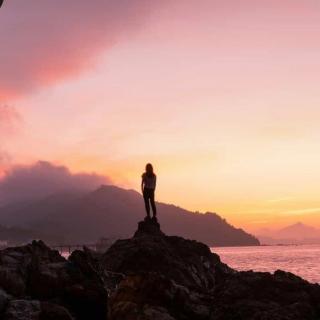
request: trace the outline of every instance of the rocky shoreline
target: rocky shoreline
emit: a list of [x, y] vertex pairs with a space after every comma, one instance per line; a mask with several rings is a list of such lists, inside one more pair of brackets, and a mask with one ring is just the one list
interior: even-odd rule
[[0, 320], [82, 320], [86, 319], [99, 320], [228, 320], [297, 320], [320, 319], [320, 285], [312, 284], [290, 273], [277, 270], [274, 274], [258, 272], [237, 272], [221, 262], [219, 256], [211, 252], [207, 246], [199, 242], [163, 234], [157, 221], [147, 220], [139, 223], [138, 230], [131, 239], [119, 240], [103, 254], [98, 254], [85, 248], [81, 251], [74, 251], [68, 259], [63, 258], [58, 252], [49, 248], [41, 241], [35, 241], [26, 246], [11, 248], [0, 251]]

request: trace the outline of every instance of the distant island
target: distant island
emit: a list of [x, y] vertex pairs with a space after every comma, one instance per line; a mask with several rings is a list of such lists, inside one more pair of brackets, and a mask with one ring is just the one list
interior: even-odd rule
[[[25, 238], [23, 240], [19, 235], [19, 242], [35, 239], [42, 239], [49, 243], [91, 243], [96, 241], [101, 237], [109, 237], [120, 238], [132, 236], [136, 228], [136, 221], [143, 219], [143, 202], [140, 194], [133, 190], [128, 190], [110, 185], [104, 185], [91, 192], [66, 192], [52, 195], [43, 198], [8, 204], [0, 208], [0, 223], [3, 227], [0, 231], [0, 240], [5, 240], [9, 238], [8, 227], [12, 228], [12, 238], [17, 241], [16, 228], [24, 229]], [[157, 203], [163, 231], [169, 235], [177, 235], [202, 242], [210, 246], [246, 246], [259, 245], [259, 240], [241, 229], [236, 228], [215, 213], [200, 213], [192, 212], [170, 204]]]
[[274, 230], [268, 229], [262, 229], [257, 231], [256, 235], [262, 244], [271, 245], [284, 244], [320, 244], [320, 229], [318, 229], [300, 222], [296, 223], [283, 228]]

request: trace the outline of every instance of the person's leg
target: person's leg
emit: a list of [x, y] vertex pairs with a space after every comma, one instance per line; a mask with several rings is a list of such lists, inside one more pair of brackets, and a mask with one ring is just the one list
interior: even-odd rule
[[151, 193], [150, 191], [150, 199], [153, 215], [155, 218], [157, 214], [156, 209], [155, 200], [154, 191], [153, 189]]
[[146, 214], [147, 212], [147, 217], [150, 217], [150, 210], [149, 197], [148, 192], [147, 194], [146, 190], [144, 190], [143, 195], [144, 200], [145, 204]]

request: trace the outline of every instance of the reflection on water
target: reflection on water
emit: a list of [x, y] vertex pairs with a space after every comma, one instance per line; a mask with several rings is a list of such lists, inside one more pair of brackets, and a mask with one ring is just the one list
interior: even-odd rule
[[316, 282], [320, 283], [320, 245], [300, 245], [298, 246], [265, 246], [243, 247], [237, 247], [211, 248], [211, 250], [219, 255], [222, 261], [231, 267], [238, 270], [249, 270], [274, 272], [275, 270], [280, 269], [294, 273], [311, 282]]

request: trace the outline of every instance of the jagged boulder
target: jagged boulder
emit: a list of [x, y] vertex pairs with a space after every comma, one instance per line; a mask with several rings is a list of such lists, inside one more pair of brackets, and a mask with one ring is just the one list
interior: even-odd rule
[[67, 309], [63, 307], [56, 304], [45, 302], [41, 302], [37, 300], [13, 300], [9, 302], [9, 303], [5, 313], [2, 318], [5, 320], [73, 320], [73, 318], [70, 314]]
[[109, 303], [109, 315], [111, 320], [130, 319], [151, 319], [206, 319], [210, 316], [212, 305], [212, 296], [216, 285], [219, 278], [234, 271], [222, 263], [217, 255], [213, 254], [206, 245], [195, 241], [172, 236], [167, 236], [161, 232], [159, 223], [154, 219], [147, 219], [139, 223], [137, 231], [132, 239], [117, 241], [104, 255], [101, 261], [104, 267], [110, 271], [124, 274], [125, 278], [119, 284], [118, 288], [111, 296]]
[[320, 320], [320, 286], [306, 281], [289, 273], [278, 271], [274, 274], [254, 272], [238, 272], [228, 267], [221, 262], [218, 256], [210, 252], [208, 247], [200, 243], [178, 237], [169, 237], [163, 234], [157, 221], [147, 220], [139, 223], [138, 229], [133, 238], [116, 242], [104, 255], [101, 261], [106, 269], [121, 273], [125, 276], [111, 295], [109, 302], [109, 320], [245, 320]]
[[33, 285], [29, 278], [30, 272], [37, 271], [43, 266], [48, 267], [48, 266], [67, 262], [64, 258], [59, 255], [58, 251], [52, 250], [41, 241], [34, 241], [26, 246], [10, 248], [0, 251], [0, 287], [10, 294], [11, 294], [17, 297], [22, 297], [27, 294], [28, 289], [28, 285]]
[[230, 319], [231, 320], [245, 319], [252, 320], [258, 319], [293, 320], [311, 320], [320, 319], [320, 286], [316, 284], [311, 284], [297, 276], [290, 273], [278, 270], [273, 274], [265, 272], [238, 272], [228, 276], [225, 280], [218, 285], [215, 291], [214, 298], [214, 315], [213, 319], [220, 320]]
[[11, 297], [7, 294], [4, 290], [0, 289], [0, 320], [8, 304]]
[[[179, 284], [201, 291], [209, 292], [213, 290], [215, 283], [218, 279], [215, 274], [234, 272], [233, 270], [221, 262], [218, 255], [211, 253], [210, 249], [205, 245], [193, 240], [187, 240], [180, 237], [170, 236], [165, 236], [162, 232], [150, 233], [151, 228], [149, 227], [150, 221], [139, 223], [138, 231], [132, 239], [120, 240], [110, 247], [101, 260], [105, 269], [124, 274], [144, 274], [148, 272], [155, 272], [163, 275]], [[157, 222], [150, 222], [156, 224], [154, 229], [158, 229]]]
[[99, 263], [89, 250], [81, 251], [78, 250], [73, 252], [69, 258], [68, 273], [72, 281], [70, 283], [65, 289], [64, 296], [65, 301], [76, 313], [78, 319], [101, 319], [105, 320], [107, 316], [108, 290], [104, 280], [105, 278], [103, 273], [101, 272]]
[[[60, 307], [55, 304], [51, 305], [43, 305], [46, 307], [42, 311], [42, 318], [45, 311], [48, 313], [55, 311], [57, 315], [63, 313], [61, 308], [65, 307], [78, 319], [87, 319], [91, 317], [94, 319], [105, 320], [107, 315], [107, 309], [108, 293], [103, 280], [99, 275], [98, 269], [89, 251], [77, 251], [72, 254], [68, 261], [61, 256], [58, 252], [49, 248], [41, 241], [33, 241], [31, 244], [21, 247], [8, 248], [0, 252], [0, 287], [12, 296], [12, 298], [7, 307], [7, 316], [9, 319], [20, 316], [19, 312], [26, 314], [31, 313], [30, 318], [34, 317], [36, 303], [24, 298], [29, 297], [36, 301], [56, 301]], [[1, 306], [1, 300], [5, 301], [5, 296], [0, 294], [0, 308]], [[62, 316], [58, 319], [65, 318], [67, 319], [68, 315]]]
[[12, 300], [9, 304], [6, 311], [4, 316], [4, 320], [40, 320], [41, 306], [39, 301], [31, 300]]
[[210, 316], [213, 303], [211, 294], [206, 294], [191, 290], [185, 286], [179, 285], [172, 280], [162, 275], [155, 273], [148, 273], [144, 275], [128, 275], [120, 284], [116, 292], [112, 294], [109, 303], [109, 319], [115, 320], [138, 319], [151, 320], [174, 319], [187, 319], [202, 320], [206, 319]]
[[69, 311], [64, 307], [63, 306], [52, 303], [46, 302], [41, 302], [41, 311], [40, 315], [39, 320], [74, 320]]

